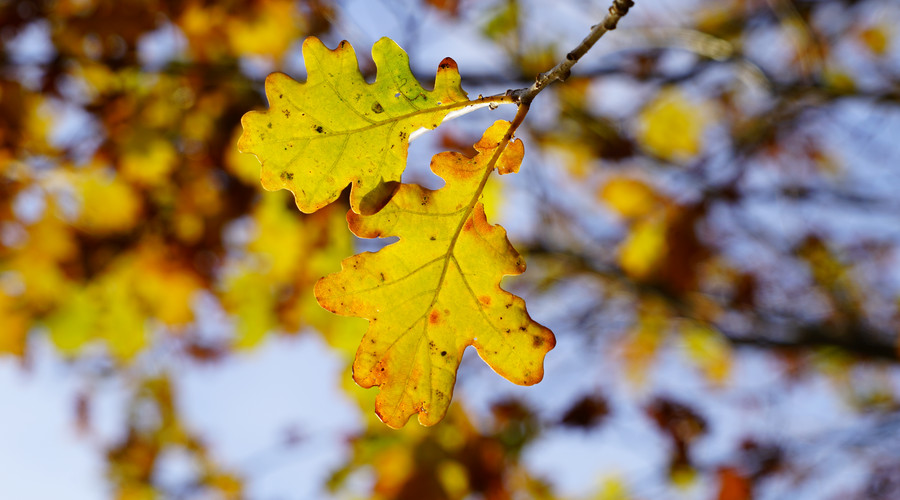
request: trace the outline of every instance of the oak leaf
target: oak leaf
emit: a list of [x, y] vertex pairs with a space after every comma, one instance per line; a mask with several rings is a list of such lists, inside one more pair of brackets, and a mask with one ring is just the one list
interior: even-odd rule
[[641, 111], [638, 117], [637, 139], [648, 151], [667, 161], [685, 161], [694, 157], [702, 150], [703, 135], [709, 119], [707, 107], [692, 102], [679, 90], [665, 89]]
[[366, 238], [397, 236], [401, 239], [376, 253], [365, 252], [342, 261], [342, 271], [322, 278], [316, 285], [316, 296], [323, 307], [339, 314], [367, 318], [370, 322], [353, 364], [354, 379], [363, 387], [381, 386], [376, 401], [376, 413], [389, 427], [401, 427], [416, 412], [421, 425], [433, 425], [444, 417], [452, 395], [458, 367], [466, 346], [473, 345], [479, 354], [498, 374], [517, 384], [532, 385], [543, 379], [543, 357], [556, 343], [551, 331], [529, 318], [523, 300], [499, 287], [501, 276], [520, 274], [526, 269], [523, 259], [510, 244], [502, 227], [487, 223], [480, 198], [484, 185], [495, 166], [501, 173], [517, 171], [523, 155], [522, 143], [505, 135], [510, 123], [498, 120], [475, 145], [478, 154], [471, 158], [458, 153], [443, 153], [433, 156], [431, 169], [447, 182], [442, 189], [434, 190], [403, 183], [389, 202], [375, 215], [361, 215], [350, 211], [346, 217], [354, 234]]
[[389, 38], [382, 38], [373, 46], [372, 54], [378, 71], [374, 83], [368, 84], [359, 70], [355, 52], [348, 42], [341, 42], [336, 49], [330, 50], [316, 37], [308, 37], [303, 44], [303, 53], [308, 75], [306, 83], [300, 83], [281, 73], [269, 74], [265, 86], [270, 108], [262, 112], [249, 112], [241, 119], [244, 131], [237, 145], [242, 152], [255, 154], [262, 164], [261, 179], [263, 187], [269, 190], [288, 189], [294, 193], [297, 206], [302, 212], [311, 213], [335, 200], [348, 183], [353, 185], [350, 197], [351, 208], [358, 213], [374, 212], [389, 195], [405, 168], [410, 134], [421, 128], [435, 129], [450, 111], [465, 107], [471, 102], [461, 87], [456, 63], [450, 58], [443, 59], [437, 71], [434, 90], [427, 91], [417, 82], [410, 69], [408, 55]]

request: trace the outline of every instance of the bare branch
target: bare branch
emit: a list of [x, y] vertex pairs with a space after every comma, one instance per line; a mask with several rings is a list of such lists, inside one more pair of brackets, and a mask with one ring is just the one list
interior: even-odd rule
[[526, 89], [519, 89], [508, 92], [520, 105], [528, 106], [537, 94], [553, 82], [566, 80], [570, 74], [571, 69], [584, 54], [588, 52], [597, 41], [607, 32], [615, 29], [619, 21], [635, 3], [631, 0], [614, 0], [606, 16], [601, 23], [594, 25], [586, 38], [574, 49], [566, 55], [566, 59], [550, 70], [539, 75], [533, 85]]

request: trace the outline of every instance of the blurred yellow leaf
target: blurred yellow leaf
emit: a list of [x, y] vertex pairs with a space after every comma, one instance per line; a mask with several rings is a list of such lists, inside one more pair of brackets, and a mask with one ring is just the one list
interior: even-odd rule
[[21, 305], [14, 298], [9, 296], [2, 290], [0, 290], [0, 355], [5, 354], [11, 354], [16, 356], [20, 356], [24, 354], [26, 345], [26, 336], [30, 320], [25, 311], [21, 309]]
[[701, 148], [702, 137], [707, 120], [704, 109], [700, 105], [690, 102], [679, 90], [665, 89], [641, 111], [638, 117], [638, 141], [652, 153], [666, 160], [683, 161], [697, 154]]
[[187, 324], [193, 320], [191, 305], [194, 294], [204, 286], [201, 280], [191, 269], [172, 259], [167, 258], [166, 250], [157, 244], [146, 244], [139, 249], [137, 259], [129, 271], [136, 297], [140, 299], [148, 314], [171, 326]]
[[125, 151], [121, 156], [121, 164], [120, 171], [123, 178], [135, 184], [149, 186], [159, 186], [167, 181], [168, 177], [175, 167], [178, 159], [178, 153], [172, 143], [162, 138], [157, 137], [152, 139], [145, 144], [136, 145], [132, 148]]
[[378, 459], [373, 464], [378, 481], [375, 488], [375, 492], [388, 498], [394, 498], [406, 483], [415, 466], [409, 447], [404, 443], [400, 443], [387, 449], [378, 454]]
[[268, 277], [246, 267], [239, 267], [228, 272], [224, 285], [222, 300], [226, 310], [236, 316], [236, 329], [237, 335], [235, 347], [244, 349], [258, 345], [268, 332], [275, 328], [276, 324], [275, 311], [276, 301], [273, 295], [272, 284]]
[[617, 477], [611, 477], [603, 480], [600, 487], [593, 500], [629, 500], [631, 497], [628, 492], [627, 486], [621, 478]]
[[303, 254], [308, 251], [305, 239], [315, 235], [305, 234], [300, 219], [300, 215], [295, 211], [289, 210], [285, 203], [285, 198], [279, 195], [263, 196], [254, 210], [254, 220], [256, 224], [256, 237], [248, 244], [248, 249], [264, 258], [263, 267], [263, 272], [277, 282], [284, 282], [292, 279], [304, 263]]
[[622, 177], [613, 177], [600, 190], [599, 197], [624, 218], [638, 218], [650, 214], [658, 208], [661, 200], [656, 194], [654, 190], [645, 183], [639, 180]]
[[667, 224], [665, 216], [658, 216], [639, 221], [631, 229], [631, 233], [619, 249], [619, 264], [628, 275], [638, 279], [647, 279], [657, 270], [668, 249], [666, 239]]
[[668, 324], [667, 309], [661, 304], [651, 301], [641, 302], [641, 308], [638, 312], [637, 325], [629, 332], [625, 336], [620, 346], [622, 350], [622, 359], [625, 365], [627, 375], [631, 382], [640, 385], [646, 380], [646, 372], [651, 363], [655, 358], [657, 353], [665, 338], [664, 331]]
[[444, 460], [437, 465], [436, 473], [444, 490], [448, 493], [451, 498], [465, 498], [468, 492], [470, 487], [468, 475], [466, 468], [461, 464], [454, 460]]
[[702, 371], [710, 381], [721, 384], [726, 381], [730, 373], [732, 362], [732, 353], [730, 344], [716, 331], [708, 326], [695, 321], [685, 321], [681, 326], [680, 330], [681, 342], [688, 356]]
[[839, 68], [830, 67], [823, 71], [823, 78], [828, 86], [837, 91], [847, 93], [853, 92], [856, 88], [856, 81], [850, 73]]
[[77, 227], [89, 232], [100, 234], [123, 232], [133, 228], [141, 214], [142, 206], [141, 199], [137, 191], [120, 177], [104, 169], [85, 167], [85, 170], [76, 170], [73, 174], [73, 183], [81, 205], [76, 223]]
[[154, 319], [171, 326], [182, 325], [192, 321], [191, 297], [203, 285], [195, 273], [177, 260], [168, 255], [162, 247], [154, 243], [142, 243], [135, 251], [118, 257], [101, 273], [83, 286], [74, 288], [61, 299], [57, 307], [47, 316], [46, 323], [52, 340], [62, 352], [75, 356], [87, 343], [97, 340], [103, 341], [113, 357], [125, 361], [130, 360], [144, 348], [149, 340], [147, 322]]
[[43, 218], [27, 227], [27, 236], [22, 245], [14, 248], [12, 254], [4, 261], [0, 263], [0, 271], [11, 271], [24, 287], [22, 299], [30, 308], [39, 311], [46, 310], [67, 293], [69, 281], [59, 264], [75, 259], [78, 251], [70, 228], [51, 213], [53, 207], [47, 207]]
[[265, 0], [251, 5], [252, 7], [245, 15], [230, 17], [225, 25], [232, 51], [237, 54], [251, 54], [278, 57], [284, 52], [299, 34], [305, 31], [304, 20], [298, 13], [296, 2], [289, 0]]
[[24, 285], [23, 300], [36, 310], [44, 310], [57, 302], [68, 293], [70, 282], [63, 272], [58, 263], [40, 255], [31, 255], [27, 253], [21, 253], [6, 262], [3, 267], [14, 272]]
[[890, 46], [892, 34], [890, 25], [877, 25], [862, 30], [859, 34], [859, 39], [873, 54], [881, 56], [886, 53]]

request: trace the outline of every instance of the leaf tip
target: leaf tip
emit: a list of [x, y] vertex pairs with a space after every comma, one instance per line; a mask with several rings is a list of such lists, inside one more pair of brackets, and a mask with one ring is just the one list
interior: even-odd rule
[[521, 140], [517, 139], [513, 139], [508, 144], [506, 148], [498, 159], [496, 166], [499, 174], [503, 175], [511, 173], [517, 173], [524, 157], [524, 146]]
[[383, 71], [391, 71], [391, 68], [396, 66], [409, 68], [408, 55], [395, 41], [388, 37], [382, 37], [372, 46], [372, 58], [376, 65], [377, 70], [379, 74]]
[[454, 102], [468, 100], [468, 94], [461, 88], [461, 77], [459, 73], [457, 63], [451, 57], [446, 57], [440, 63], [436, 74], [434, 90], [440, 97], [441, 101]]
[[458, 72], [458, 66], [454, 59], [449, 57], [445, 57], [439, 65], [438, 70], [440, 72], [444, 72], [449, 71]]
[[324, 44], [318, 37], [314, 36], [309, 36], [304, 39], [302, 46], [302, 50], [305, 58], [308, 50], [313, 50], [327, 48]]
[[473, 145], [475, 149], [482, 153], [497, 148], [510, 126], [510, 122], [503, 120], [497, 120], [486, 130], [479, 141]]

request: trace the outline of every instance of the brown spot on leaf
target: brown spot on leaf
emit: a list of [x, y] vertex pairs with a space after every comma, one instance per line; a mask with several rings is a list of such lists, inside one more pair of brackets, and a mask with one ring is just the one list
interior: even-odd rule
[[433, 325], [438, 324], [440, 320], [440, 314], [437, 310], [432, 310], [429, 316], [429, 322]]
[[323, 128], [320, 124], [319, 126], [316, 126], [315, 129], [317, 133], [323, 133]]
[[472, 218], [470, 217], [465, 223], [463, 227], [464, 232], [465, 231], [471, 231], [474, 227], [474, 223]]
[[290, 110], [286, 109], [283, 109], [282, 111], [286, 118], [289, 118], [290, 116]]
[[380, 103], [376, 101], [373, 105], [372, 107], [372, 111], [376, 113], [380, 113], [384, 112], [384, 109]]
[[491, 300], [490, 296], [484, 295], [482, 296], [480, 296], [478, 300], [483, 304], [485, 305], [489, 305], [491, 304]]
[[544, 339], [539, 336], [535, 336], [534, 335], [532, 345], [533, 343], [533, 347], [537, 348], [541, 347], [544, 343]]
[[293, 180], [294, 175], [291, 172], [283, 171], [280, 173], [280, 177], [282, 180], [289, 181]]
[[443, 357], [447, 355], [447, 351], [442, 351], [441, 354], [442, 358]]

